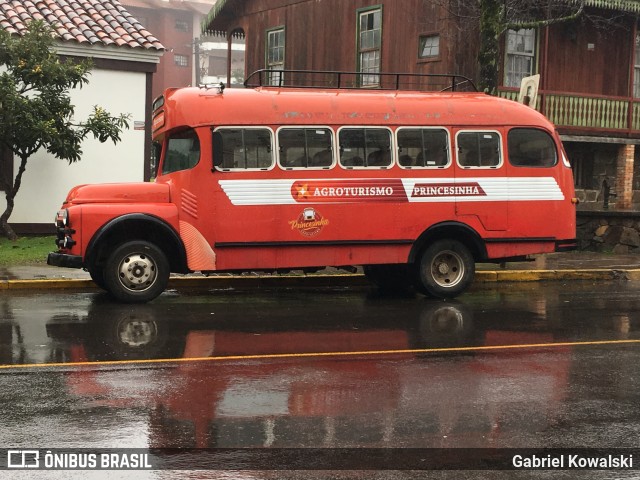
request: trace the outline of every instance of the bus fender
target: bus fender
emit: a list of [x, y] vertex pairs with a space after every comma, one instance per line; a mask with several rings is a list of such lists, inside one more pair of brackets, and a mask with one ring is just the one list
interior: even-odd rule
[[188, 273], [187, 259], [185, 247], [178, 233], [172, 226], [160, 218], [149, 214], [139, 213], [120, 215], [105, 224], [94, 234], [88, 245], [84, 265], [88, 267], [103, 262], [109, 250], [126, 241], [135, 240], [147, 240], [157, 245], [165, 254], [169, 260], [171, 271], [178, 273]]
[[216, 255], [210, 245], [200, 231], [194, 226], [187, 222], [180, 220], [180, 236], [185, 246], [188, 268], [192, 271], [212, 271], [216, 270]]
[[467, 246], [472, 254], [476, 262], [487, 259], [487, 252], [485, 243], [480, 236], [474, 229], [463, 223], [451, 221], [447, 221], [433, 225], [426, 230], [417, 238], [412, 247], [409, 256], [409, 263], [414, 263], [419, 260], [421, 253], [427, 245], [437, 240], [446, 239], [458, 240]]

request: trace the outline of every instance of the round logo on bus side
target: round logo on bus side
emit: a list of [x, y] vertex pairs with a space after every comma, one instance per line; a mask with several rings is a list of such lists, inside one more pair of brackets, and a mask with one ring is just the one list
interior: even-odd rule
[[304, 209], [298, 217], [297, 219], [289, 221], [292, 230], [298, 230], [304, 237], [313, 237], [320, 233], [325, 226], [329, 224], [329, 220], [323, 217], [318, 211], [310, 207]]

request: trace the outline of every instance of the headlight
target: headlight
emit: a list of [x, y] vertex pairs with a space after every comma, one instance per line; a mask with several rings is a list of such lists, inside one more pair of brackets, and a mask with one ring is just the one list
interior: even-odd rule
[[66, 209], [62, 209], [57, 212], [55, 219], [55, 223], [54, 221], [56, 227], [64, 227], [68, 226], [69, 222], [68, 215], [68, 210]]

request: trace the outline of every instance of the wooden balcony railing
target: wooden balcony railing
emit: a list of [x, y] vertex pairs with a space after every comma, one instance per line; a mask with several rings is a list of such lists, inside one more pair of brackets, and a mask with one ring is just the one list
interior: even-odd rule
[[[596, 134], [609, 134], [613, 133], [636, 137], [640, 136], [640, 99], [633, 99], [626, 97], [611, 97], [547, 91], [540, 91], [536, 104], [536, 109], [541, 112], [558, 127], [568, 131], [574, 130]], [[501, 88], [499, 92], [499, 96], [517, 101], [518, 91], [513, 89]]]

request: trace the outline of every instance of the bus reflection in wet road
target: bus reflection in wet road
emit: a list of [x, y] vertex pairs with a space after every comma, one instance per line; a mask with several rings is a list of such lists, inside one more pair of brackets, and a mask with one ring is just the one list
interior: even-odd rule
[[0, 324], [0, 357], [4, 387], [1, 401], [20, 413], [1, 421], [8, 443], [50, 446], [46, 441], [55, 438], [56, 446], [203, 447], [502, 447], [599, 446], [633, 446], [640, 424], [636, 407], [640, 392], [637, 370], [640, 309], [636, 283], [609, 286], [581, 284], [569, 288], [558, 285], [533, 285], [502, 290], [474, 290], [456, 301], [446, 302], [413, 297], [387, 297], [361, 291], [275, 291], [258, 293], [166, 294], [148, 305], [118, 305], [99, 293], [46, 294], [0, 293], [4, 319]]

